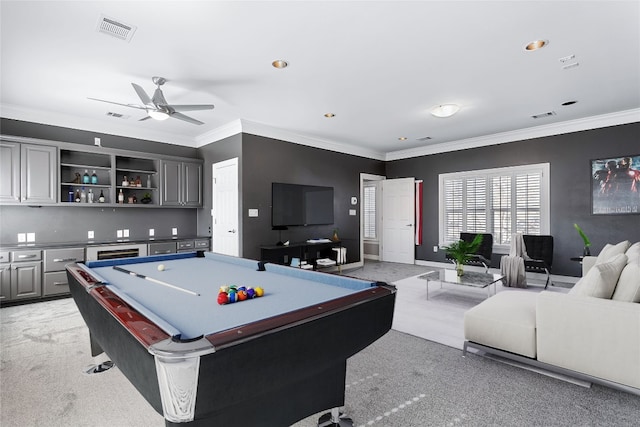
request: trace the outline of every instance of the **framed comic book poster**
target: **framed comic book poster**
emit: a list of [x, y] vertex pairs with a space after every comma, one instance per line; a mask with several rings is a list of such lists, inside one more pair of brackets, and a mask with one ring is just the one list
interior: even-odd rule
[[592, 214], [601, 215], [624, 214], [640, 214], [640, 155], [633, 155], [591, 160]]

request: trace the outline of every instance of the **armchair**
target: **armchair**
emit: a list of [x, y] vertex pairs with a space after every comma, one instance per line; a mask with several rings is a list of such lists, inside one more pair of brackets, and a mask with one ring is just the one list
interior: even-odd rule
[[[481, 234], [483, 236], [482, 241], [478, 249], [472, 258], [466, 263], [470, 265], [481, 265], [485, 267], [485, 271], [488, 271], [491, 261], [493, 245], [493, 235], [488, 233], [470, 233], [460, 232], [460, 240], [471, 243], [473, 241], [477, 234]], [[449, 255], [445, 255], [447, 259], [455, 262]]]
[[523, 235], [523, 238], [527, 254], [529, 259], [524, 259], [525, 271], [532, 272], [545, 272], [547, 276], [545, 285], [545, 289], [547, 288], [550, 282], [550, 271], [553, 260], [553, 248], [554, 244], [553, 240], [553, 236], [547, 235]]

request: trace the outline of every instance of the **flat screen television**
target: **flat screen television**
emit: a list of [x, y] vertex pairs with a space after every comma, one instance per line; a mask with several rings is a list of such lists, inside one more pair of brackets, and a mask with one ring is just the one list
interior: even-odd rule
[[272, 226], [295, 226], [318, 225], [334, 224], [334, 191], [333, 187], [316, 186], [282, 183], [274, 183], [272, 185]]

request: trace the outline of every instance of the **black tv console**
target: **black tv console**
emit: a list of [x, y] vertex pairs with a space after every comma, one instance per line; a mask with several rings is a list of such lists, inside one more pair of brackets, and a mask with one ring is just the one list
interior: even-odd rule
[[273, 245], [261, 246], [261, 261], [274, 263], [284, 265], [290, 265], [292, 258], [297, 258], [310, 264], [316, 267], [316, 260], [322, 258], [327, 258], [336, 259], [336, 253], [333, 248], [341, 247], [341, 241], [332, 241], [328, 242], [322, 242], [318, 243], [314, 242], [297, 242], [286, 245]]

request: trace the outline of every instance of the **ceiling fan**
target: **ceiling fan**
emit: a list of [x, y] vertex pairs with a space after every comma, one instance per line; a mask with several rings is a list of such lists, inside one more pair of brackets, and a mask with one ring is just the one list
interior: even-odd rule
[[210, 104], [190, 105], [170, 105], [166, 100], [160, 88], [167, 80], [165, 78], [154, 76], [152, 79], [153, 83], [157, 86], [151, 99], [142, 87], [134, 83], [132, 85], [144, 105], [128, 104], [119, 103], [95, 98], [88, 98], [88, 99], [134, 108], [145, 110], [148, 115], [138, 121], [143, 121], [152, 118], [158, 120], [164, 120], [170, 117], [185, 121], [193, 124], [200, 125], [205, 123], [180, 113], [183, 111], [192, 111], [213, 109], [214, 105]]

